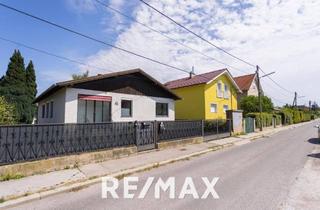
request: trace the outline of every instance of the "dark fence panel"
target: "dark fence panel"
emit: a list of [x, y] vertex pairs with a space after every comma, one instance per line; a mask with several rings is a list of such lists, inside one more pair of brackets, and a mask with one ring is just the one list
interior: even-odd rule
[[208, 120], [204, 121], [204, 134], [205, 140], [219, 139], [219, 138], [223, 137], [227, 137], [231, 135], [231, 122], [230, 120], [226, 120], [220, 119], [218, 120]]
[[198, 120], [200, 121], [170, 121], [158, 122], [159, 133], [158, 134], [158, 138], [160, 141], [167, 140], [173, 140], [181, 138], [191, 137], [202, 136], [202, 121]]
[[119, 123], [84, 124], [63, 124], [41, 125], [30, 125], [8, 126], [0, 126], [0, 165], [24, 161], [40, 159], [83, 152], [94, 151], [109, 148], [133, 145], [135, 144], [135, 132], [134, 123], [128, 122], [123, 122]]
[[205, 135], [205, 139], [210, 140], [223, 137], [230, 136], [230, 121], [224, 120], [203, 121], [198, 120], [196, 121], [191, 121], [135, 122], [100, 123], [94, 124], [57, 124], [35, 125], [0, 126], [0, 165], [8, 164], [25, 161], [35, 160], [78, 153], [94, 151], [111, 148], [133, 145], [137, 145], [139, 151], [154, 148], [157, 141], [166, 141]]

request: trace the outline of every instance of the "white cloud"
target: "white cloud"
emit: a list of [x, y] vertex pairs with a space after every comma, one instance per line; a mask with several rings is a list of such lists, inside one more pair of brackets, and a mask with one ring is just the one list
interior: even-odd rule
[[96, 7], [93, 1], [91, 0], [67, 0], [67, 5], [73, 10], [78, 13], [89, 13], [95, 11]]
[[[318, 60], [320, 56], [320, 2], [313, 0], [292, 1], [288, 0], [246, 0], [242, 1], [236, 0], [221, 1], [173, 0], [158, 1], [154, 0], [149, 2], [172, 17], [216, 44], [243, 58], [260, 65], [266, 71], [277, 71], [273, 78], [288, 89], [295, 90], [313, 100], [319, 100], [318, 90], [320, 86], [318, 81], [320, 77], [320, 64]], [[116, 45], [160, 61], [189, 70], [194, 66], [197, 73], [213, 70], [224, 66], [216, 63], [165, 38], [133, 22], [125, 31], [118, 36]], [[212, 47], [179, 28], [158, 14], [143, 5], [139, 5], [133, 13], [139, 21], [145, 23], [149, 26], [161, 31], [187, 45], [229, 64], [242, 68], [253, 73], [254, 69], [223, 54]], [[119, 70], [140, 67], [160, 80], [165, 81], [186, 75], [184, 73], [120, 52], [114, 49], [105, 49], [87, 58], [89, 64], [112, 70]], [[266, 92], [286, 102], [292, 101], [291, 96], [284, 96], [288, 94], [277, 87], [268, 87], [273, 85], [270, 81], [264, 79]], [[120, 9], [124, 7], [123, 1], [113, 1], [109, 2]], [[234, 75], [242, 74], [234, 70], [230, 69]], [[94, 73], [102, 73], [100, 70]]]

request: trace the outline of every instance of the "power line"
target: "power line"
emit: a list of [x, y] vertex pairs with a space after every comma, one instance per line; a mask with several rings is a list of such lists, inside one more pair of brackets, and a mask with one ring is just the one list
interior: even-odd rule
[[23, 43], [14, 41], [0, 36], [0, 40], [8, 42], [16, 45], [21, 46], [28, 49], [50, 56], [63, 60], [74, 63], [85, 66], [92, 68], [98, 69], [104, 71], [113, 72], [109, 70], [108, 70], [95, 66], [73, 59], [63, 56], [52, 53], [48, 51], [37, 48], [24, 44]]
[[[281, 91], [278, 91], [280, 92], [276, 92], [278, 93], [285, 97], [290, 98], [291, 100], [292, 96], [293, 95], [288, 95], [288, 94]], [[273, 88], [274, 90], [278, 90], [276, 87], [270, 84], [265, 82], [264, 85], [268, 85], [266, 86]]]
[[50, 21], [36, 16], [18, 9], [12, 7], [4, 4], [0, 2], [0, 6], [32, 18], [37, 20], [41, 22], [43, 22], [55, 27], [69, 32], [88, 39], [93, 41], [116, 49], [127, 53], [150, 61], [176, 70], [181, 71], [187, 73], [189, 73], [189, 71], [173, 66], [151, 58], [145, 56], [131, 51], [125, 49], [108, 43], [97, 39], [93, 37], [74, 30], [70, 28], [60, 25]]
[[[167, 15], [162, 12], [156, 8], [145, 1], [143, 0], [138, 0], [141, 2], [158, 13], [185, 30], [197, 37], [214, 47], [221, 51], [238, 60], [249, 65], [250, 66], [255, 67], [255, 65], [240, 58], [232, 54], [220, 47], [219, 47], [201, 36], [198, 34], [192, 31], [183, 25]], [[293, 91], [291, 91], [285, 88], [269, 76], [267, 76], [272, 82], [282, 89], [291, 94], [293, 94]], [[262, 72], [266, 74], [261, 68], [260, 68]]]
[[124, 13], [98, 0], [93, 0], [95, 1], [99, 4], [114, 12], [119, 14], [132, 21], [137, 23], [137, 24], [141, 25], [146, 28], [154, 32], [159, 34], [164, 37], [172, 41], [177, 43], [182, 46], [199, 54], [216, 62], [222, 64], [231, 68], [235, 70], [239, 71], [243, 73], [249, 73], [238, 68], [223, 62], [198, 50], [191, 47], [169, 36], [159, 30], [157, 30], [147, 25]]
[[232, 57], [250, 66], [255, 67], [257, 66], [253, 64], [240, 58], [239, 57], [232, 54], [220, 47], [214, 44], [208, 40], [204, 38], [198, 34], [194, 32], [189, 29], [172, 18], [162, 12], [153, 6], [143, 0], [138, 0], [147, 6], [163, 16], [180, 27], [197, 37], [207, 43], [219, 50]]
[[291, 103], [287, 103], [283, 102], [283, 101], [271, 96], [270, 94], [266, 94], [266, 95], [275, 101], [282, 104], [289, 104]]
[[[66, 31], [77, 35], [88, 39], [105, 45], [119, 50], [136, 56], [153, 62], [170, 68], [187, 73], [189, 74], [190, 72], [186, 70], [167, 64], [148, 57], [144, 56], [128, 50], [121, 48], [105, 42], [97, 39], [88, 35], [84, 34], [74, 30], [58, 24], [52, 22], [48, 20], [42, 18], [20, 10], [4, 4], [0, 2], [0, 6], [32, 18], [38, 20], [38, 21], [43, 22], [55, 27]], [[199, 76], [208, 79], [210, 79], [202, 75], [197, 75]]]
[[[285, 88], [277, 82], [274, 80], [269, 76], [267, 76], [270, 80], [280, 88], [285, 91], [293, 95], [294, 93], [294, 91], [291, 91]], [[261, 68], [260, 69], [261, 71], [266, 74]]]
[[[187, 73], [189, 73], [189, 71], [170, 65], [154, 59], [145, 56], [119, 47], [113, 45], [97, 39], [88, 35], [79, 32], [64, 26], [55, 23], [45, 19], [36, 16], [31, 14], [1, 3], [0, 2], [0, 6], [16, 12], [29, 17], [48, 24], [50, 25], [66, 31], [82, 37], [91, 40], [95, 42], [100, 43], [105, 45], [116, 49], [127, 53], [150, 61], [170, 68]], [[61, 58], [65, 60], [69, 60], [69, 61], [78, 63], [82, 65], [88, 65], [71, 59], [70, 59], [57, 55], [47, 52], [43, 50], [39, 50], [39, 52], [41, 51], [49, 55], [50, 54], [53, 56]], [[277, 85], [281, 87], [279, 84], [274, 81]], [[35, 47], [34, 50], [38, 50]], [[201, 76], [203, 75], [198, 75]], [[270, 79], [273, 81], [271, 78]]]

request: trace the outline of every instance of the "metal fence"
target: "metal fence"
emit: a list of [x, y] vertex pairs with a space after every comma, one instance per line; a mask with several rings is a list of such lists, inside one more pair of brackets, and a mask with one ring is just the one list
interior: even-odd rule
[[96, 151], [102, 149], [131, 145], [135, 145], [135, 136], [134, 123], [124, 123], [119, 123], [87, 124], [65, 124], [43, 125], [0, 126], [0, 164], [5, 164], [30, 160], [41, 159], [45, 158], [90, 151]]
[[158, 123], [159, 127], [158, 139], [161, 141], [175, 140], [176, 139], [190, 137], [202, 136], [202, 122], [203, 121], [200, 120], [196, 121], [166, 121]]
[[217, 139], [230, 136], [231, 134], [231, 121], [229, 120], [217, 119], [219, 120], [208, 120], [204, 121], [204, 140], [210, 140]]
[[106, 123], [84, 124], [60, 124], [30, 125], [0, 126], [0, 165], [9, 164], [18, 162], [42, 159], [59, 156], [86, 152], [103, 150], [104, 149], [134, 145], [138, 146], [138, 151], [149, 149], [153, 149], [158, 141], [167, 141], [198, 136], [230, 133], [230, 128], [229, 121], [212, 121], [212, 122], [197, 120], [199, 121], [170, 121], [158, 122], [154, 121], [150, 122], [128, 122]]

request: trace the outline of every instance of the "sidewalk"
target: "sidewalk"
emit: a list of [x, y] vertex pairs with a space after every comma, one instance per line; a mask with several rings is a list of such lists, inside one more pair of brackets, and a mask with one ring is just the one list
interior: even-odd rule
[[178, 161], [187, 159], [191, 157], [233, 146], [243, 145], [261, 137], [268, 136], [281, 131], [304, 125], [305, 123], [272, 129], [268, 129], [262, 132], [248, 134], [236, 137], [233, 137], [196, 144], [181, 146], [173, 148], [161, 150], [154, 150], [143, 152], [123, 158], [85, 165], [77, 168], [62, 170], [39, 175], [30, 176], [15, 180], [0, 182], [0, 199], [4, 199], [0, 203], [0, 208], [8, 206], [14, 205], [32, 200], [39, 199], [55, 194], [73, 190], [79, 188], [88, 186], [101, 181], [99, 177], [108, 175], [120, 178], [126, 175], [150, 169]]
[[320, 169], [320, 139], [314, 139], [311, 143], [315, 144], [315, 148], [312, 153], [308, 155], [308, 159], [304, 167], [292, 185], [292, 187], [289, 192], [287, 200], [283, 205], [283, 209], [293, 210], [298, 209], [303, 209], [308, 210], [319, 209], [320, 203], [320, 187], [319, 189], [320, 183], [319, 175]]

